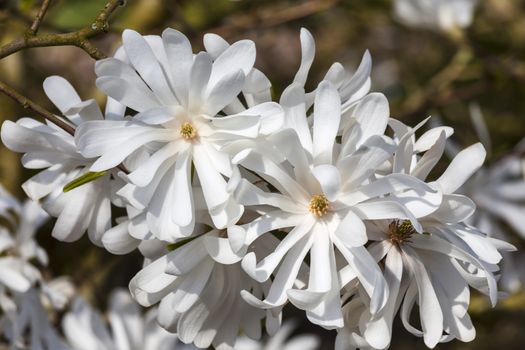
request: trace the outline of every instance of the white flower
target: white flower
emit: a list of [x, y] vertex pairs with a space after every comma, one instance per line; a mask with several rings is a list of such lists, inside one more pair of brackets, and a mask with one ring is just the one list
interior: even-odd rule
[[[51, 123], [44, 124], [29, 118], [23, 118], [14, 123], [6, 120], [2, 125], [1, 136], [3, 143], [11, 150], [23, 153], [22, 162], [25, 167], [31, 169], [45, 169], [25, 182], [22, 186], [27, 195], [35, 201], [42, 200], [42, 206], [50, 215], [58, 218], [51, 234], [57, 239], [68, 242], [78, 240], [87, 229], [90, 239], [99, 246], [102, 235], [111, 226], [111, 180], [109, 174], [67, 192], [63, 191], [64, 186], [88, 171], [94, 160], [87, 159], [77, 152], [74, 137]], [[77, 126], [89, 120], [103, 120], [103, 116], [94, 100], [82, 101], [72, 86], [63, 78], [53, 75], [44, 81], [44, 91], [72, 126]]]
[[178, 349], [187, 350], [191, 349], [178, 343], [176, 335], [170, 334], [159, 327], [155, 320], [156, 310], [152, 309], [143, 316], [140, 309], [134, 302], [127, 291], [118, 289], [112, 292], [109, 303], [108, 319], [112, 330], [109, 331], [99, 312], [92, 309], [82, 298], [77, 298], [74, 302], [71, 311], [65, 315], [62, 321], [62, 327], [67, 340], [74, 350], [166, 350]]
[[22, 293], [28, 291], [35, 282], [41, 279], [41, 275], [37, 268], [30, 263], [30, 260], [34, 258], [42, 265], [46, 265], [48, 258], [46, 252], [39, 246], [34, 237], [35, 233], [47, 218], [47, 216], [37, 204], [28, 200], [22, 205], [10, 194], [0, 185], [0, 212], [1, 218], [6, 221], [0, 228], [0, 308], [4, 309], [10, 309], [14, 306], [9, 294], [13, 292]]
[[[290, 128], [269, 137], [274, 145], [274, 150], [247, 150], [238, 154], [233, 160], [262, 177], [280, 192], [267, 193], [243, 179], [234, 193], [243, 205], [269, 205], [272, 210], [244, 227], [247, 233], [245, 244], [249, 245], [262, 235], [272, 230], [291, 228], [277, 248], [257, 264], [255, 253], [248, 253], [243, 260], [243, 269], [259, 282], [267, 281], [274, 275], [269, 293], [263, 302], [244, 291], [243, 296], [253, 305], [263, 308], [281, 307], [289, 300], [296, 306], [305, 310], [310, 321], [328, 328], [337, 328], [343, 325], [339, 292], [343, 285], [338, 274], [339, 264], [335, 262], [340, 258], [348, 264], [372, 299], [370, 306], [373, 314], [379, 312], [385, 305], [388, 294], [381, 271], [364, 246], [367, 241], [367, 234], [363, 221], [390, 217], [409, 218], [417, 226], [416, 217], [427, 215], [439, 206], [440, 195], [421, 181], [408, 175], [394, 174], [375, 179], [374, 174], [393, 154], [395, 147], [384, 134], [389, 116], [387, 99], [381, 94], [372, 94], [362, 100], [354, 110], [340, 145], [335, 142], [340, 128], [341, 106], [339, 94], [332, 83], [324, 80], [316, 90], [313, 118], [313, 135], [310, 131], [306, 114], [304, 91], [299, 86], [289, 89], [281, 99], [290, 103], [285, 108], [285, 117]], [[310, 269], [307, 290], [293, 288], [300, 267], [308, 251], [310, 254]], [[283, 154], [289, 163], [276, 163], [263, 155], [272, 151]]]
[[472, 22], [475, 8], [479, 0], [395, 0], [394, 5], [394, 14], [399, 21], [408, 26], [422, 28], [445, 31], [457, 28], [464, 28], [469, 26]]
[[51, 323], [47, 312], [42, 305], [37, 288], [32, 288], [24, 293], [16, 293], [14, 298], [17, 306], [16, 310], [11, 310], [4, 315], [0, 320], [0, 328], [10, 342], [13, 349], [21, 349], [26, 348], [48, 350], [68, 350], [69, 348], [58, 333]]
[[[464, 194], [473, 200], [477, 207], [472, 216], [468, 218], [468, 223], [476, 227], [490, 235], [502, 239], [510, 239], [509, 231], [505, 224], [512, 228], [521, 238], [525, 240], [525, 182], [523, 160], [519, 157], [522, 152], [519, 145], [505, 155], [487, 166], [483, 167], [476, 172], [471, 179], [458, 189], [458, 192]], [[500, 281], [503, 288], [509, 291], [517, 291], [525, 279], [525, 272], [520, 263], [523, 256], [521, 252], [514, 252], [510, 254], [504, 254], [504, 260], [502, 264], [502, 276]], [[481, 141], [490, 152], [492, 142], [478, 104], [470, 104], [470, 111], [471, 120], [477, 135]], [[451, 157], [455, 156], [458, 152], [458, 145], [454, 143], [449, 143], [450, 147], [446, 149]]]
[[295, 322], [291, 321], [286, 321], [276, 334], [264, 341], [255, 341], [245, 336], [242, 336], [238, 338], [235, 344], [235, 350], [314, 350], [319, 348], [320, 340], [317, 336], [308, 334], [306, 335], [300, 335], [289, 338], [290, 335], [297, 326]]
[[195, 200], [192, 188], [191, 165], [195, 166], [196, 177], [202, 187], [206, 206], [216, 227], [223, 228], [237, 221], [243, 212], [243, 207], [235, 202], [226, 187], [225, 177], [232, 176], [232, 167], [229, 155], [219, 150], [222, 143], [240, 138], [256, 138], [261, 130], [261, 119], [281, 114], [281, 107], [271, 102], [257, 105], [238, 114], [224, 116], [216, 115], [230, 104], [238, 102], [237, 96], [245, 84], [245, 76], [251, 72], [255, 58], [255, 48], [253, 42], [244, 40], [230, 46], [214, 59], [205, 51], [194, 56], [188, 39], [177, 31], [167, 28], [161, 37], [144, 37], [131, 30], [124, 31], [123, 40], [124, 60], [112, 58], [97, 62], [98, 87], [120, 103], [138, 112], [134, 117], [124, 121], [105, 120], [83, 124], [78, 130], [77, 139], [81, 152], [87, 157], [101, 156], [91, 167], [92, 172], [111, 168], [123, 161], [135, 150], [143, 146], [150, 150], [151, 156], [127, 176], [129, 183], [118, 193], [136, 208], [145, 211], [149, 228], [160, 240], [171, 241], [191, 234], [195, 224]]
[[[280, 309], [264, 311], [250, 306], [238, 295], [243, 290], [249, 290], [259, 297], [263, 297], [268, 288], [252, 280], [241, 268], [240, 261], [243, 255], [232, 250], [231, 245], [232, 238], [227, 238], [224, 231], [215, 229], [184, 241], [183, 245], [151, 262], [140, 271], [130, 282], [130, 289], [134, 298], [143, 306], [150, 306], [159, 302], [158, 320], [162, 327], [178, 334], [179, 339], [186, 343], [193, 343], [200, 348], [206, 348], [212, 345], [219, 350], [233, 348], [239, 331], [254, 339], [261, 338], [261, 320], [266, 317], [266, 327], [269, 333], [274, 333], [280, 323]], [[256, 248], [265, 252], [276, 246], [271, 238], [261, 242]], [[233, 226], [228, 229], [228, 236], [235, 237], [235, 231], [243, 231], [238, 227]]]
[[[511, 227], [521, 238], [525, 238], [525, 223], [523, 219], [525, 212], [525, 206], [523, 202], [525, 198], [525, 180], [523, 176], [523, 164], [521, 159], [514, 155], [508, 155], [487, 167], [480, 169], [469, 182], [465, 183], [458, 191], [467, 195], [476, 203], [477, 209], [469, 219], [468, 222], [494, 237], [502, 239], [512, 239], [508, 229], [505, 224]], [[504, 289], [510, 291], [516, 291], [523, 285], [525, 278], [525, 271], [521, 266], [522, 253], [518, 252], [505, 255], [502, 265], [502, 274], [501, 283]]]
[[[426, 345], [432, 349], [437, 343], [456, 338], [463, 341], [472, 341], [475, 336], [475, 331], [467, 311], [470, 300], [470, 286], [488, 295], [494, 306], [498, 298], [495, 274], [498, 270], [497, 264], [502, 260], [501, 252], [515, 249], [510, 244], [489, 237], [475, 228], [464, 224], [476, 207], [469, 198], [454, 193], [483, 163], [485, 152], [482, 144], [476, 144], [459, 153], [440, 177], [430, 185], [439, 187], [444, 195], [439, 209], [419, 220], [424, 232], [419, 234], [409, 221], [391, 220], [377, 221], [366, 223], [369, 240], [376, 241], [367, 247], [376, 260], [384, 263], [384, 276], [390, 292], [387, 305], [380, 316], [370, 315], [367, 307], [368, 301], [366, 294], [362, 293], [348, 303], [344, 309], [347, 318], [344, 330], [338, 334], [338, 345], [340, 349], [352, 347], [383, 349], [389, 346], [394, 316], [400, 308], [404, 327], [414, 335], [423, 337]], [[391, 120], [400, 144], [393, 160], [393, 170], [414, 175], [424, 180], [442, 155], [448, 129], [441, 127], [429, 130], [416, 141], [413, 134], [415, 130], [405, 127], [399, 122]], [[410, 315], [416, 302], [419, 307], [421, 330], [410, 323]], [[350, 287], [349, 299], [358, 291]]]

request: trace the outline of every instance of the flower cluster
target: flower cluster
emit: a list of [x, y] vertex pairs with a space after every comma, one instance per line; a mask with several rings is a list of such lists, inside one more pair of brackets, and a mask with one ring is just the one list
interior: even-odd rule
[[[0, 332], [6, 339], [12, 349], [26, 348], [37, 349], [67, 349], [66, 345], [52, 325], [48, 317], [48, 310], [58, 311], [64, 309], [73, 292], [73, 287], [66, 278], [60, 277], [50, 281], [45, 279], [42, 272], [48, 262], [48, 256], [46, 252], [37, 242], [34, 237], [37, 230], [49, 218], [37, 203], [29, 200], [21, 203], [7, 192], [4, 188], [0, 186]], [[32, 336], [26, 338], [27, 333]]]
[[[24, 167], [44, 170], [23, 184], [24, 190], [33, 200], [42, 200], [45, 211], [58, 218], [52, 236], [65, 241], [74, 241], [86, 231], [93, 242], [118, 255], [139, 249], [146, 262], [129, 284], [131, 295], [142, 306], [158, 305], [158, 323], [166, 330], [176, 334], [181, 341], [201, 348], [232, 349], [240, 332], [253, 339], [279, 332], [283, 307], [289, 303], [304, 311], [311, 323], [337, 331], [336, 349], [368, 348], [385, 349], [391, 344], [393, 319], [398, 312], [406, 329], [430, 346], [453, 339], [470, 342], [476, 334], [468, 313], [471, 288], [486, 294], [494, 305], [498, 298], [497, 282], [501, 253], [514, 250], [512, 245], [487, 235], [468, 221], [477, 208], [472, 199], [456, 192], [483, 164], [486, 149], [477, 143], [459, 152], [444, 171], [437, 166], [453, 128], [441, 126], [420, 133], [428, 118], [413, 128], [391, 117], [385, 95], [370, 91], [371, 56], [367, 51], [354, 73], [335, 62], [312, 92], [305, 89], [316, 46], [309, 31], [301, 30], [301, 62], [294, 79], [276, 102], [272, 100], [270, 80], [254, 66], [256, 54], [254, 42], [245, 39], [231, 44], [215, 34], [204, 35], [204, 52], [194, 53], [187, 37], [173, 29], [166, 29], [161, 36], [143, 36], [131, 29], [123, 32], [123, 44], [113, 57], [96, 62], [97, 86], [109, 97], [103, 114], [93, 100], [82, 101], [66, 80], [50, 76], [43, 84], [46, 92], [75, 131], [73, 136], [51, 124], [43, 124], [27, 118], [2, 124], [1, 137], [7, 147], [23, 154]], [[78, 302], [70, 319], [79, 318], [66, 332], [81, 332], [86, 306]], [[128, 215], [111, 220], [114, 206], [122, 208]], [[119, 341], [106, 333], [97, 342]]]

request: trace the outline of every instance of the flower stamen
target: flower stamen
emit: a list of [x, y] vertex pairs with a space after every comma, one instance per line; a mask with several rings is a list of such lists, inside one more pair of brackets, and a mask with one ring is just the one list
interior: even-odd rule
[[417, 232], [409, 220], [404, 220], [400, 222], [399, 220], [393, 220], [389, 225], [388, 236], [391, 242], [396, 245], [400, 245], [410, 241], [411, 235], [417, 233]]
[[179, 130], [180, 134], [183, 138], [187, 140], [191, 140], [193, 139], [197, 136], [197, 132], [194, 126], [190, 122], [186, 122], [182, 124]]
[[309, 211], [315, 216], [319, 218], [326, 214], [330, 208], [330, 205], [328, 200], [324, 195], [320, 194], [321, 195], [313, 195], [309, 203]]

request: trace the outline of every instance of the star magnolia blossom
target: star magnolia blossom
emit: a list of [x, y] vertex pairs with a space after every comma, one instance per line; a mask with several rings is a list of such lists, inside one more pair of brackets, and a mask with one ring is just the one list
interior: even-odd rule
[[[525, 186], [524, 163], [520, 156], [524, 149], [522, 140], [511, 152], [487, 166], [483, 167], [476, 172], [471, 179], [458, 189], [458, 192], [467, 196], [476, 204], [476, 211], [468, 219], [467, 223], [497, 238], [504, 239], [511, 239], [507, 225], [524, 240], [525, 238], [525, 207], [523, 203], [525, 199]], [[525, 279], [525, 270], [520, 262], [523, 257], [522, 252], [504, 253], [500, 283], [505, 291], [517, 292]], [[490, 150], [492, 142], [479, 105], [473, 103], [470, 107], [470, 117], [477, 135], [486, 148]], [[449, 142], [446, 149], [450, 157], [454, 157], [459, 151], [459, 145]]]
[[75, 299], [71, 311], [66, 314], [62, 321], [62, 326], [67, 341], [73, 350], [90, 350], [94, 349], [107, 350], [192, 350], [196, 348], [179, 343], [176, 335], [167, 332], [156, 324], [156, 310], [152, 309], [144, 315], [125, 290], [117, 289], [112, 292], [110, 299], [108, 315], [111, 333], [108, 329], [99, 312], [94, 310], [81, 298]]
[[[462, 341], [472, 341], [475, 336], [475, 331], [467, 311], [470, 300], [470, 286], [488, 295], [494, 306], [497, 299], [496, 279], [493, 274], [499, 270], [497, 264], [503, 259], [499, 251], [510, 251], [516, 249], [505, 242], [495, 239], [464, 223], [474, 211], [474, 203], [467, 197], [453, 193], [483, 164], [485, 152], [481, 144], [476, 144], [458, 153], [444, 173], [433, 183], [441, 189], [443, 197], [440, 207], [428, 216], [418, 219], [424, 230], [423, 234], [418, 233], [408, 220], [373, 221], [367, 224], [367, 232], [372, 243], [368, 248], [375, 260], [384, 263], [384, 276], [390, 292], [388, 304], [379, 317], [370, 314], [367, 307], [369, 301], [364, 293], [359, 294], [354, 286], [347, 297], [351, 300], [343, 307], [347, 318], [345, 328], [339, 332], [336, 349], [361, 348], [384, 349], [389, 347], [394, 316], [400, 308], [402, 321], [406, 329], [414, 335], [423, 337], [426, 345], [432, 349], [438, 343], [456, 338]], [[416, 142], [412, 131], [396, 121], [391, 121], [396, 131], [401, 132], [399, 146], [393, 160], [395, 170], [412, 174], [424, 180], [442, 155], [445, 147], [446, 133], [451, 130], [442, 127], [429, 130]], [[416, 302], [419, 306], [420, 330], [410, 324], [410, 315]]]
[[[51, 123], [44, 124], [29, 118], [23, 118], [14, 123], [6, 120], [2, 125], [1, 137], [4, 144], [10, 149], [24, 154], [21, 164], [30, 169], [45, 169], [25, 182], [22, 186], [27, 195], [35, 201], [42, 200], [42, 205], [45, 211], [57, 218], [52, 234], [57, 239], [68, 242], [77, 240], [87, 231], [92, 242], [101, 246], [101, 237], [111, 226], [111, 180], [109, 175], [103, 177], [67, 192], [63, 191], [64, 186], [73, 180], [88, 172], [94, 160], [85, 158], [77, 150], [74, 137]], [[78, 126], [89, 120], [101, 120], [105, 118], [94, 100], [82, 101], [72, 86], [64, 79], [57, 76], [46, 78], [44, 85], [44, 91], [72, 126]]]
[[[87, 157], [101, 156], [91, 167], [91, 171], [100, 171], [112, 168], [124, 160], [135, 150], [143, 146], [150, 150], [151, 156], [127, 176], [129, 184], [118, 192], [137, 209], [146, 211], [148, 225], [152, 233], [161, 240], [173, 242], [178, 238], [191, 235], [195, 224], [194, 194], [192, 190], [191, 165], [195, 165], [195, 171], [203, 193], [206, 205], [216, 227], [224, 228], [238, 220], [243, 212], [243, 207], [235, 202], [227, 189], [225, 177], [232, 175], [232, 166], [229, 155], [219, 150], [221, 143], [239, 138], [256, 138], [262, 130], [269, 132], [282, 123], [280, 106], [272, 102], [260, 104], [236, 114], [224, 116], [217, 115], [227, 106], [238, 101], [237, 96], [245, 86], [246, 76], [251, 72], [255, 58], [255, 48], [253, 42], [245, 40], [237, 42], [225, 49], [214, 60], [210, 54], [203, 52], [193, 55], [189, 40], [177, 31], [167, 28], [161, 37], [143, 37], [134, 31], [126, 30], [123, 35], [123, 48], [126, 60], [111, 58], [97, 62], [96, 67], [98, 87], [120, 103], [138, 112], [134, 117], [124, 121], [107, 120], [87, 123], [79, 127], [76, 137], [81, 153]], [[266, 118], [276, 125], [263, 127], [261, 120]]]
[[41, 303], [41, 297], [39, 292], [36, 288], [32, 288], [24, 293], [17, 293], [14, 298], [17, 308], [15, 312], [8, 313], [2, 323], [6, 322], [3, 332], [11, 343], [12, 349], [20, 349], [24, 348], [37, 349], [45, 349], [68, 350], [69, 348], [60, 336], [50, 320], [47, 311]]
[[41, 279], [41, 275], [37, 268], [29, 261], [34, 258], [42, 265], [46, 265], [48, 258], [46, 252], [37, 243], [33, 236], [39, 227], [47, 220], [47, 216], [37, 204], [31, 201], [27, 201], [22, 205], [0, 185], [0, 216], [8, 225], [0, 225], [0, 307], [5, 311], [11, 310], [16, 307], [9, 295], [14, 292], [22, 293], [28, 291], [35, 282]]
[[[471, 287], [489, 296], [494, 306], [498, 296], [496, 281], [502, 254], [515, 248], [479, 230], [493, 227], [473, 216], [477, 205], [463, 193], [470, 193], [482, 208], [519, 229], [523, 220], [505, 212], [509, 205], [497, 195], [487, 199], [490, 187], [474, 192], [465, 183], [482, 165], [486, 150], [478, 143], [458, 152], [446, 170], [435, 181], [428, 176], [440, 160], [453, 128], [441, 126], [415, 136], [427, 119], [413, 128], [389, 117], [388, 101], [381, 93], [370, 93], [371, 58], [367, 51], [354, 74], [335, 62], [312, 92], [304, 89], [315, 54], [314, 37], [305, 29], [301, 30], [301, 62], [293, 82], [285, 89], [278, 103], [271, 102], [270, 80], [254, 66], [256, 46], [247, 39], [230, 44], [216, 34], [204, 36], [205, 52], [194, 54], [188, 39], [177, 30], [167, 29], [159, 36], [143, 36], [129, 29], [123, 32], [123, 44], [113, 57], [96, 62], [97, 85], [108, 97], [104, 115], [93, 100], [82, 101], [68, 82], [57, 76], [45, 80], [44, 90], [76, 133], [72, 136], [51, 123], [43, 124], [28, 118], [2, 124], [1, 137], [8, 148], [23, 153], [24, 167], [43, 170], [22, 185], [32, 200], [42, 200], [45, 211], [58, 218], [52, 236], [68, 242], [80, 238], [87, 229], [90, 240], [116, 254], [126, 254], [137, 248], [145, 258], [143, 267], [128, 284], [133, 298], [143, 306], [159, 305], [144, 317], [124, 291], [113, 293], [108, 314], [110, 331], [100, 315], [79, 298], [62, 320], [68, 346], [52, 327], [43, 305], [51, 311], [66, 307], [73, 289], [63, 278], [46, 283], [30, 258], [45, 266], [48, 257], [33, 238], [44, 217], [34, 202], [23, 205], [0, 189], [0, 214], [9, 225], [0, 227], [0, 325], [11, 345], [59, 349], [155, 349], [175, 346], [177, 337], [191, 346], [221, 350], [262, 348], [238, 334], [259, 340], [264, 326], [269, 335], [278, 334], [263, 349], [308, 349], [316, 346], [310, 337], [284, 343], [289, 327], [280, 328], [283, 308], [288, 301], [305, 312], [310, 322], [338, 332], [336, 349], [386, 349], [391, 343], [393, 317], [399, 312], [406, 330], [422, 338], [428, 347], [453, 339], [471, 341], [476, 333], [467, 312]], [[401, 13], [438, 8], [438, 26], [448, 28], [450, 22], [444, 14], [455, 3], [468, 8], [473, 1], [420, 2], [406, 0], [395, 3]], [[102, 172], [102, 176], [64, 193], [64, 186], [89, 172]], [[504, 199], [522, 198], [522, 183], [498, 190]], [[125, 209], [112, 228], [111, 205]], [[412, 325], [414, 307], [418, 309], [420, 327]], [[457, 23], [466, 26], [468, 14]], [[428, 13], [415, 19], [426, 22]], [[122, 164], [127, 171], [112, 170]]]
[[469, 26], [472, 22], [474, 13], [478, 0], [395, 0], [394, 5], [394, 14], [402, 23], [408, 26], [420, 28], [424, 28], [444, 31], [456, 28], [464, 28]]
[[68, 349], [61, 339], [49, 320], [48, 313], [44, 307], [43, 300], [46, 307], [52, 310], [59, 310], [64, 307], [72, 293], [72, 287], [66, 279], [60, 278], [47, 283], [38, 268], [29, 261], [35, 260], [41, 267], [47, 265], [48, 259], [47, 254], [43, 248], [39, 246], [34, 237], [35, 233], [48, 217], [36, 202], [29, 200], [21, 204], [0, 186], [0, 214], [6, 225], [0, 227], [0, 289], [0, 331], [9, 342], [12, 348], [51, 349]]
[[[476, 205], [477, 209], [469, 219], [468, 223], [497, 238], [504, 239], [511, 239], [506, 225], [510, 226], [521, 238], [525, 238], [525, 223], [523, 219], [525, 212], [525, 207], [522, 203], [525, 199], [525, 180], [523, 174], [523, 160], [516, 156], [510, 155], [482, 169], [475, 174], [472, 179], [458, 190], [471, 198]], [[502, 264], [502, 271], [501, 284], [506, 291], [517, 292], [523, 284], [525, 272], [520, 262], [524, 255], [520, 253], [504, 254], [505, 259]]]
[[[198, 348], [207, 348], [211, 345], [218, 350], [233, 349], [237, 335], [241, 332], [254, 339], [261, 338], [261, 320], [266, 317], [266, 328], [271, 334], [279, 327], [280, 317], [280, 309], [264, 311], [248, 305], [239, 295], [242, 290], [249, 290], [257, 296], [262, 298], [266, 293], [268, 288], [253, 281], [242, 269], [240, 263], [242, 256], [232, 250], [230, 241], [221, 230], [214, 229], [191, 238], [190, 242], [158, 258], [143, 268], [130, 282], [130, 291], [137, 302], [144, 306], [150, 306], [159, 302], [158, 321], [165, 329], [177, 333], [180, 339], [187, 344], [193, 342]], [[259, 251], [269, 252], [275, 245], [270, 237], [258, 246]], [[238, 227], [233, 226], [228, 230], [238, 230]]]
[[[339, 328], [343, 326], [339, 291], [342, 286], [338, 271], [337, 258], [342, 256], [350, 266], [371, 298], [371, 312], [375, 314], [385, 306], [388, 294], [381, 271], [366, 249], [367, 235], [363, 220], [387, 218], [409, 218], [419, 228], [416, 218], [427, 214], [439, 206], [440, 194], [421, 181], [408, 175], [394, 174], [374, 179], [374, 174], [392, 155], [395, 149], [393, 142], [383, 135], [388, 121], [388, 104], [383, 95], [373, 94], [362, 100], [355, 109], [343, 138], [343, 145], [336, 144], [336, 136], [340, 128], [341, 104], [338, 92], [332, 83], [324, 80], [316, 90], [313, 118], [313, 134], [309, 130], [302, 89], [290, 89], [282, 99], [297, 102], [296, 106], [286, 116], [291, 128], [271, 136], [275, 152], [282, 151], [290, 165], [274, 163], [254, 150], [247, 150], [238, 154], [233, 161], [260, 175], [280, 192], [278, 194], [265, 192], [245, 180], [241, 180], [235, 194], [243, 205], [268, 205], [276, 208], [246, 226], [246, 245], [252, 244], [260, 236], [272, 230], [291, 228], [277, 248], [257, 264], [255, 253], [248, 253], [243, 260], [243, 266], [247, 273], [259, 282], [267, 281], [273, 273], [272, 287], [263, 302], [244, 291], [243, 295], [252, 305], [263, 308], [281, 307], [288, 299], [296, 306], [305, 310], [310, 321], [328, 328]], [[300, 266], [310, 251], [310, 267], [308, 289], [302, 290], [293, 288]], [[336, 255], [335, 247], [340, 254]]]

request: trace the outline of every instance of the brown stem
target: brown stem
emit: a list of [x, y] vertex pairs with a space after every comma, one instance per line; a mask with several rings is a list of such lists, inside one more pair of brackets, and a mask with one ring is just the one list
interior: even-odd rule
[[33, 36], [37, 34], [38, 30], [43, 19], [48, 9], [51, 2], [51, 0], [43, 0], [43, 2], [40, 9], [33, 22], [28, 32], [29, 35]]
[[44, 108], [22, 95], [12, 88], [3, 82], [0, 81], [0, 91], [14, 100], [20, 104], [23, 108], [28, 109], [36, 113], [47, 120], [53, 123], [73, 136], [75, 132], [75, 128], [55, 115], [48, 111]]
[[[105, 6], [100, 12], [92, 24], [79, 30], [67, 33], [32, 35], [26, 35], [25, 37], [16, 39], [5, 45], [0, 48], [0, 59], [4, 58], [23, 49], [38, 47], [61, 46], [75, 46], [81, 48], [93, 58], [98, 60], [107, 57], [88, 41], [89, 39], [109, 31], [109, 18], [116, 9], [123, 4], [123, 0], [109, 0]], [[35, 19], [36, 24], [35, 26], [37, 29], [45, 13], [45, 10], [39, 20]], [[34, 28], [32, 24], [30, 31]]]
[[[20, 104], [23, 108], [28, 109], [36, 113], [45, 119], [51, 122], [59, 127], [68, 133], [73, 136], [75, 135], [75, 127], [48, 111], [46, 109], [22, 95], [12, 88], [3, 82], [0, 81], [0, 92], [8, 96]], [[129, 170], [121, 163], [116, 167], [125, 173], [129, 175]]]

